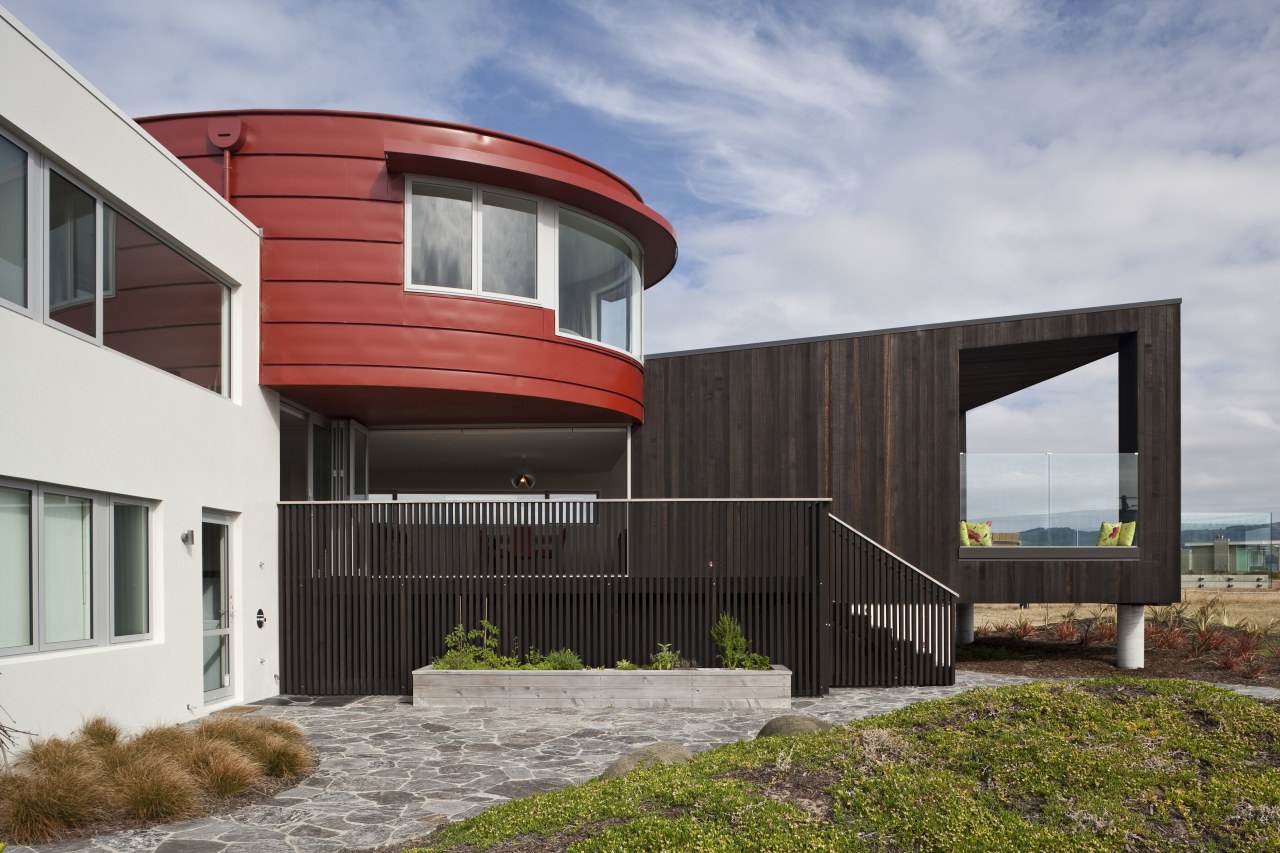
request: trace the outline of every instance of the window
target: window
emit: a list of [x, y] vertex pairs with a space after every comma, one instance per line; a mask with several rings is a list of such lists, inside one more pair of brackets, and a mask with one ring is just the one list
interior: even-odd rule
[[0, 654], [9, 649], [32, 646], [32, 587], [31, 582], [32, 548], [31, 536], [32, 526], [32, 494], [30, 490], [0, 486]]
[[150, 631], [149, 614], [149, 511], [147, 507], [135, 504], [115, 503], [112, 508], [112, 638], [148, 635]]
[[224, 396], [229, 392], [230, 288], [136, 222], [105, 204], [101, 198], [57, 170], [44, 157], [31, 153], [0, 134], [0, 303], [35, 317], [43, 317], [52, 325], [134, 358]]
[[229, 344], [229, 289], [145, 229], [110, 208], [104, 207], [106, 257], [102, 319], [104, 345], [217, 393], [226, 393]]
[[150, 636], [150, 507], [144, 503], [38, 484], [0, 483], [0, 655], [98, 645], [113, 641], [145, 639]]
[[27, 290], [27, 241], [28, 237], [27, 216], [27, 156], [24, 150], [0, 136], [0, 299], [24, 308], [28, 307]]
[[50, 172], [47, 245], [48, 279], [48, 318], [89, 338], [97, 338], [97, 207], [94, 198], [55, 172]]
[[618, 232], [599, 222], [567, 210], [561, 210], [559, 220], [559, 329], [622, 349], [635, 352], [634, 340], [638, 337], [639, 310], [640, 278], [638, 250]]
[[517, 195], [506, 191], [441, 181], [409, 180], [406, 216], [407, 239], [406, 286], [410, 289], [441, 289], [463, 293], [534, 301], [557, 310], [559, 333], [587, 339], [640, 357], [640, 308], [642, 256], [637, 244], [620, 231], [600, 221], [542, 199]]

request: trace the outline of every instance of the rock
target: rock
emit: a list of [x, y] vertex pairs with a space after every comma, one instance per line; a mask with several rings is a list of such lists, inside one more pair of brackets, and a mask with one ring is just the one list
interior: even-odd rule
[[602, 772], [599, 778], [610, 778], [627, 774], [636, 768], [655, 764], [684, 763], [691, 759], [693, 754], [686, 746], [675, 742], [661, 741], [637, 749], [617, 759]]
[[806, 715], [784, 715], [775, 718], [766, 723], [756, 737], [784, 736], [826, 730], [832, 728], [833, 724], [817, 717]]

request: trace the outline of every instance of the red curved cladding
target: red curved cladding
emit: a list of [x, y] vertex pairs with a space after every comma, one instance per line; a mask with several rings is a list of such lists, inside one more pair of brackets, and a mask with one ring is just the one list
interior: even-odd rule
[[581, 158], [537, 143], [474, 128], [397, 117], [316, 111], [252, 111], [153, 117], [139, 123], [215, 189], [224, 191], [223, 153], [210, 139], [210, 127], [240, 121], [241, 136], [230, 159], [230, 200], [263, 231], [261, 383], [326, 415], [355, 417], [366, 424], [634, 422], [643, 419], [643, 369], [636, 360], [605, 347], [556, 335], [554, 311], [539, 306], [472, 296], [411, 292], [404, 290], [404, 173], [451, 178], [529, 192], [569, 204], [620, 226], [639, 241], [645, 252], [645, 287], [663, 278], [675, 262], [676, 245], [672, 228], [621, 179]]

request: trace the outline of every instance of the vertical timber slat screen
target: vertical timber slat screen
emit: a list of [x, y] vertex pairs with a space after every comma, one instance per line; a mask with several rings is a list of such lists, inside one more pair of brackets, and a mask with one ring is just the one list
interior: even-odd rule
[[955, 679], [955, 616], [956, 594], [833, 516], [829, 520], [830, 541], [832, 673], [831, 687], [928, 686], [953, 684]]
[[589, 666], [611, 666], [622, 658], [643, 665], [663, 642], [704, 667], [717, 665], [710, 629], [721, 611], [739, 618], [751, 647], [792, 670], [795, 695], [820, 695], [829, 687], [830, 645], [827, 550], [828, 501], [794, 500], [281, 503], [280, 512], [282, 623], [281, 693], [289, 694], [409, 694], [412, 672], [443, 652], [444, 635], [458, 623], [474, 628], [484, 618], [500, 627], [502, 652], [573, 648]]

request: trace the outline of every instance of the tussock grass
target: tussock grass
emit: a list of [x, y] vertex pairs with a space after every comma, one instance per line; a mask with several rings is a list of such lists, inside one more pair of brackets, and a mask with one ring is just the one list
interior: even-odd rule
[[1280, 850], [1280, 710], [1217, 687], [1181, 681], [1114, 678], [1072, 683], [1043, 683], [973, 691], [816, 733], [741, 742], [701, 753], [684, 765], [661, 765], [501, 805], [431, 835], [429, 851], [535, 850], [866, 851], [909, 850], [921, 853], [1054, 850], [1116, 851]]
[[186, 755], [186, 769], [202, 787], [216, 797], [226, 799], [238, 796], [259, 780], [263, 774], [261, 766], [254, 760], [232, 744], [212, 738], [202, 738], [197, 741]]
[[314, 769], [315, 756], [299, 727], [275, 719], [207, 718], [195, 726], [158, 726], [124, 738], [116, 725], [101, 717], [88, 720], [74, 738], [51, 738], [35, 741], [13, 761], [11, 768], [0, 770], [0, 838], [21, 843], [40, 843], [92, 831], [95, 826], [167, 822], [216, 811], [219, 804], [261, 786], [267, 777], [291, 781]]

